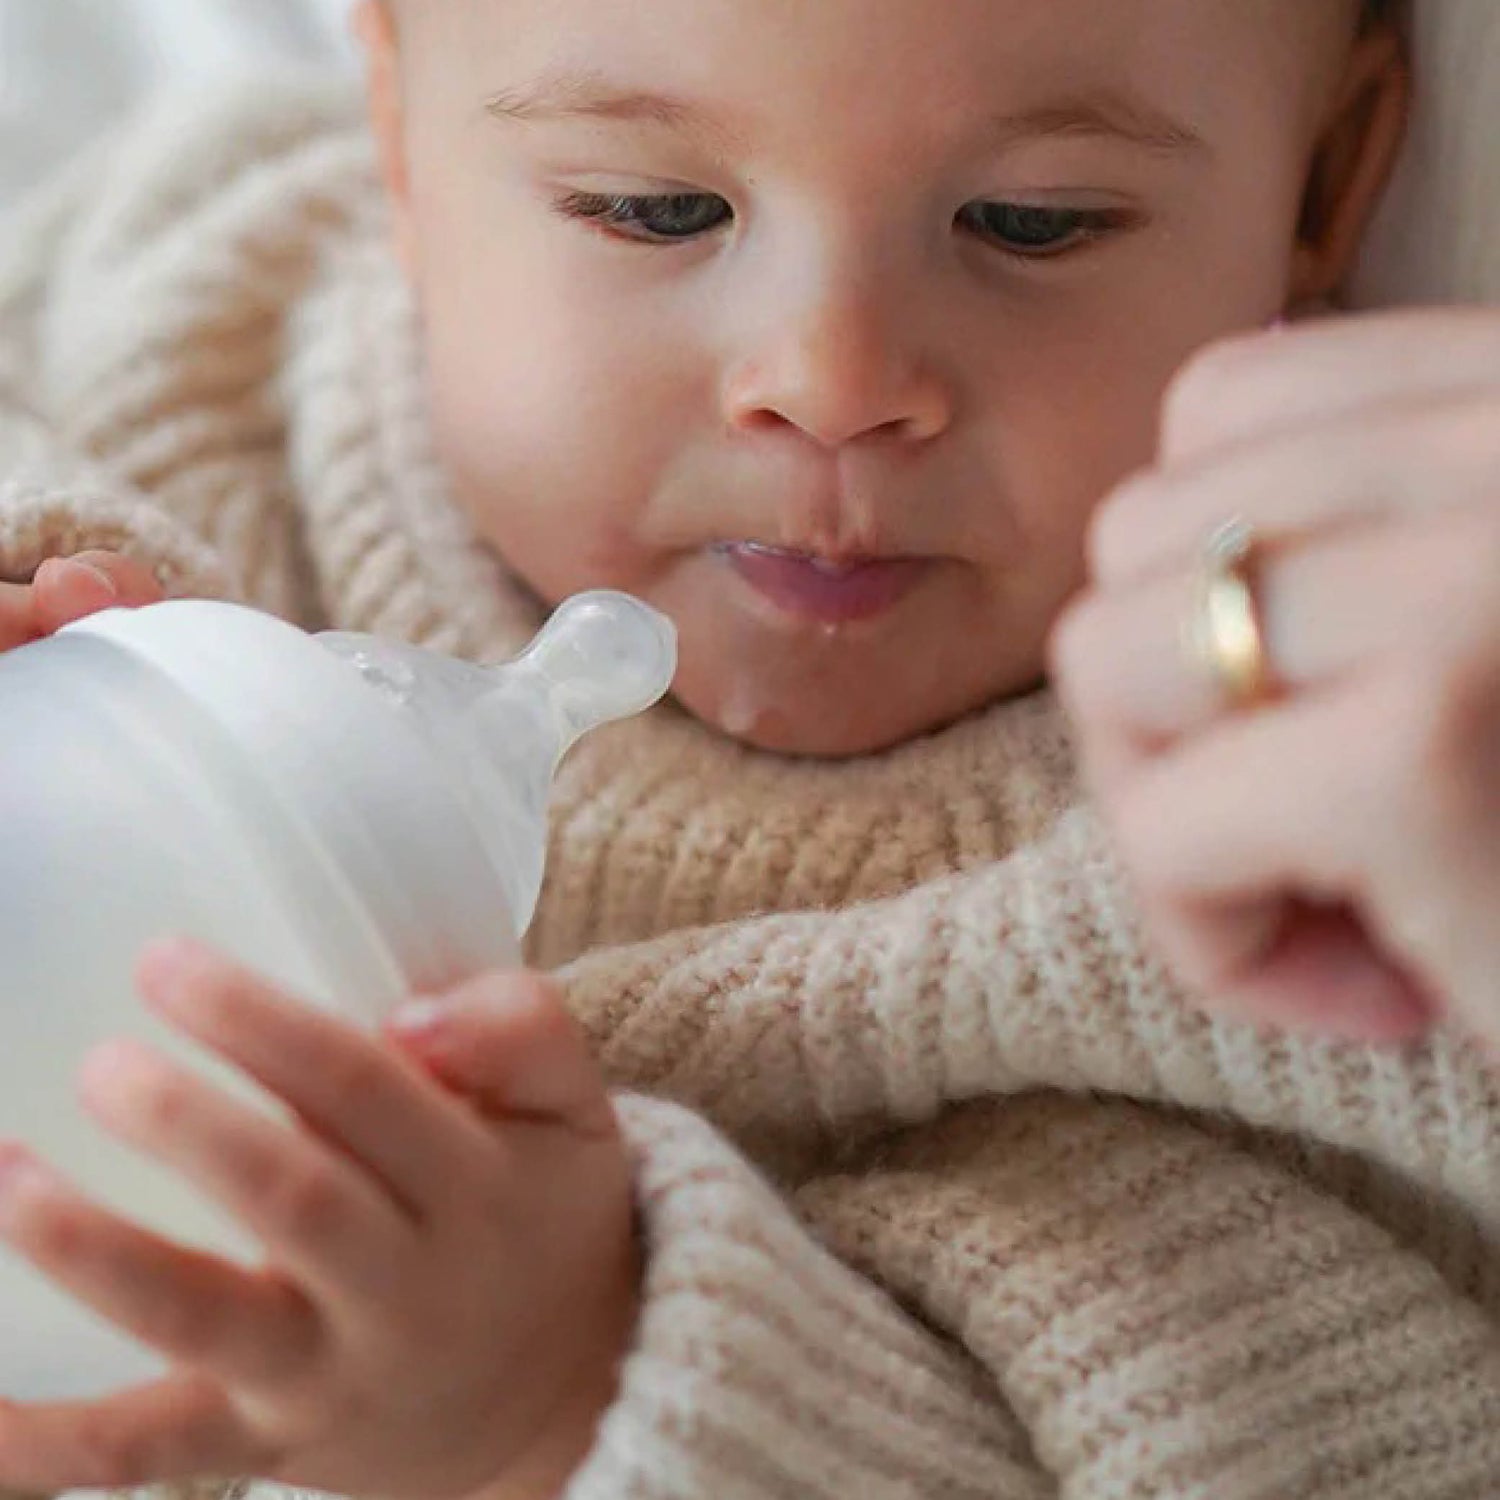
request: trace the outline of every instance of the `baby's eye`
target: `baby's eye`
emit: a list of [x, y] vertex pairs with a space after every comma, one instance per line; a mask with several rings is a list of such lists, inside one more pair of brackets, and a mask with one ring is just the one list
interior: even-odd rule
[[726, 200], [715, 194], [689, 193], [662, 195], [605, 195], [579, 192], [567, 195], [558, 205], [565, 215], [602, 224], [623, 237], [649, 243], [684, 241], [697, 238], [721, 227], [733, 218], [733, 210]]
[[997, 245], [1008, 253], [1024, 257], [1039, 258], [1061, 254], [1122, 227], [1123, 213], [1114, 209], [1085, 209], [993, 202], [975, 202], [961, 210], [957, 219], [961, 227]]

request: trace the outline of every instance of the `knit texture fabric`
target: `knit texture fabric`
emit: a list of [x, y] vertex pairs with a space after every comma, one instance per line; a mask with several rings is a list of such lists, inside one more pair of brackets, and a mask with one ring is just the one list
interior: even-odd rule
[[[1107, 841], [1077, 795], [1065, 730], [1050, 699], [1036, 695], [882, 755], [841, 764], [795, 762], [736, 747], [670, 705], [589, 738], [565, 764], [557, 788], [549, 878], [528, 947], [531, 961], [559, 971], [615, 1086], [635, 1162], [647, 1253], [643, 1311], [614, 1404], [567, 1500], [1196, 1497], [1200, 1500], [1454, 1500], [1500, 1492], [1500, 1105], [1496, 1072], [1457, 1034], [1398, 1052], [1295, 1039], [1212, 1018], [1181, 998], [1143, 947]], [[377, 632], [476, 659], [505, 657], [536, 629], [541, 613], [452, 505], [428, 438], [416, 318], [387, 246], [370, 144], [343, 94], [262, 82], [248, 95], [164, 108], [36, 202], [0, 249], [0, 577], [26, 579], [44, 557], [104, 545], [147, 559], [172, 592], [238, 598], [305, 625]]]

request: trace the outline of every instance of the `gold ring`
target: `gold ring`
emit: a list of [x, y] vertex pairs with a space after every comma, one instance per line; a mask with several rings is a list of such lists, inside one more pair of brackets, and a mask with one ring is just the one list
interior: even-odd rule
[[1256, 538], [1250, 526], [1238, 517], [1218, 526], [1206, 542], [1198, 574], [1192, 610], [1187, 622], [1187, 650], [1196, 667], [1204, 671], [1233, 709], [1244, 709], [1263, 702], [1272, 692], [1275, 684], [1255, 582]]

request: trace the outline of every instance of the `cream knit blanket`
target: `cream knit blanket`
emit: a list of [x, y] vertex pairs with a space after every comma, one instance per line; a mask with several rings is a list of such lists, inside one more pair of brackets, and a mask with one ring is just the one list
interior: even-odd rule
[[[1106, 845], [1072, 789], [1066, 736], [1047, 700], [1009, 703], [919, 744], [843, 766], [789, 762], [736, 748], [669, 707], [594, 737], [567, 762], [558, 788], [551, 873], [530, 945], [535, 962], [561, 970], [615, 1083], [636, 1159], [648, 1250], [644, 1310], [615, 1405], [568, 1500], [886, 1497], [1430, 1500], [1500, 1494], [1500, 1078], [1456, 1035], [1401, 1053], [1291, 1040], [1212, 1020], [1181, 1001], [1141, 948]], [[369, 146], [346, 99], [263, 83], [249, 96], [168, 110], [82, 165], [0, 245], [0, 576], [26, 578], [43, 557], [98, 544], [149, 558], [173, 592], [235, 596], [313, 626], [379, 631], [473, 657], [505, 655], [535, 628], [537, 611], [449, 505], [424, 426], [414, 318], [384, 245]]]

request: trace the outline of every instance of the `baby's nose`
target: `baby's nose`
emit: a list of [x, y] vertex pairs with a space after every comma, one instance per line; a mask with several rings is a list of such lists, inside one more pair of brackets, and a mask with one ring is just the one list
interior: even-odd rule
[[812, 306], [790, 311], [727, 375], [723, 399], [726, 417], [734, 429], [747, 432], [790, 427], [830, 450], [875, 437], [917, 443], [937, 436], [951, 424], [953, 395], [932, 361], [923, 358], [899, 329], [898, 320], [870, 299], [834, 288]]

